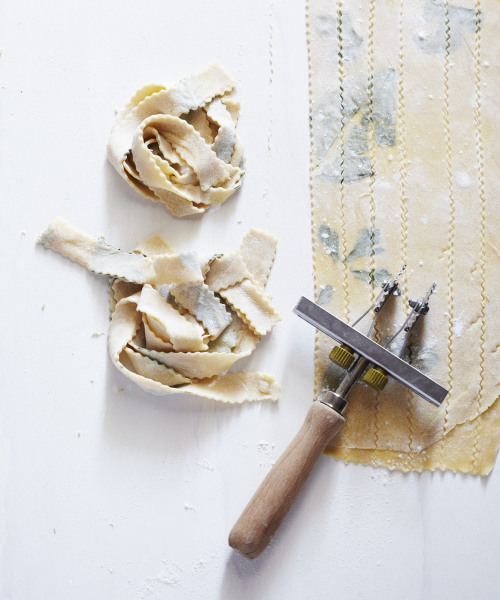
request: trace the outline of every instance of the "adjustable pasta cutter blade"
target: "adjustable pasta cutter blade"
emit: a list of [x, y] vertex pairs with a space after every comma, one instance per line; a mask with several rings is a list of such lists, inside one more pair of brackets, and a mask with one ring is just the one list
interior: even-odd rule
[[394, 354], [368, 337], [359, 332], [313, 302], [302, 296], [293, 311], [299, 316], [333, 339], [349, 347], [366, 360], [382, 369], [394, 379], [436, 406], [440, 405], [448, 393], [446, 389]]
[[[325, 447], [341, 429], [345, 421], [342, 412], [347, 404], [346, 396], [359, 378], [379, 390], [383, 389], [390, 376], [434, 405], [439, 406], [447, 395], [447, 390], [403, 360], [404, 353], [415, 325], [429, 311], [429, 300], [435, 288], [434, 284], [422, 299], [409, 301], [410, 313], [403, 324], [383, 347], [371, 339], [378, 316], [390, 297], [399, 294], [398, 279], [404, 270], [405, 265], [396, 278], [383, 284], [382, 289], [373, 303], [351, 327], [303, 296], [294, 309], [295, 313], [341, 344], [333, 348], [329, 358], [346, 370], [346, 374], [335, 391], [325, 390], [310, 407], [303, 425], [266, 477], [250, 501], [228, 536], [230, 546], [248, 558], [254, 558], [264, 550], [288, 512]], [[374, 315], [366, 336], [353, 328], [373, 310]], [[396, 354], [390, 351], [395, 345], [395, 340], [402, 337], [402, 341]]]

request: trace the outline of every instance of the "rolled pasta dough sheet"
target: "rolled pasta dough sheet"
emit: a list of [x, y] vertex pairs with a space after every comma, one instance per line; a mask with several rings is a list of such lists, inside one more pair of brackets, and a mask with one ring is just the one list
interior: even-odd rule
[[[308, 0], [307, 17], [310, 80], [312, 226], [316, 300], [339, 317], [351, 322], [369, 306], [381, 282], [407, 263], [407, 275], [402, 284], [402, 302], [397, 303], [378, 328], [379, 340], [383, 342], [403, 322], [409, 299], [422, 296], [433, 281], [438, 287], [424, 325], [410, 346], [409, 361], [451, 391], [439, 410], [392, 382], [379, 394], [360, 384], [351, 392], [345, 430], [330, 453], [339, 458], [401, 470], [446, 469], [485, 474], [492, 469], [500, 440], [498, 395], [499, 377], [497, 353], [500, 335], [494, 300], [500, 294], [499, 255], [495, 234], [500, 224], [498, 197], [500, 189], [495, 162], [499, 151], [500, 117], [499, 107], [500, 5], [492, 0], [462, 1], [456, 4], [429, 0], [364, 0], [360, 2]], [[342, 375], [327, 359], [333, 342], [319, 333], [316, 346], [316, 391], [336, 384]]]

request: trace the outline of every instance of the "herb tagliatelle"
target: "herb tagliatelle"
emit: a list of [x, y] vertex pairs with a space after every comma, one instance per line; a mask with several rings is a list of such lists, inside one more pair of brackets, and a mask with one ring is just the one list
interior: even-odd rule
[[112, 312], [108, 338], [108, 350], [114, 365], [126, 376], [146, 391], [154, 394], [187, 393], [231, 403], [259, 400], [278, 400], [279, 388], [271, 376], [250, 372], [226, 372], [237, 361], [253, 351], [261, 335], [268, 333], [279, 319], [264, 290], [276, 251], [276, 238], [266, 233], [251, 229], [245, 236], [239, 249], [226, 255], [217, 255], [205, 261], [199, 259], [196, 253], [175, 253], [160, 236], [153, 237], [133, 252], [121, 251], [72, 227], [62, 219], [55, 219], [38, 240], [45, 246], [81, 264], [91, 271], [111, 278]]
[[108, 157], [111, 163], [130, 185], [144, 196], [164, 203], [173, 215], [180, 217], [203, 212], [212, 205], [223, 203], [240, 185], [243, 175], [243, 151], [235, 132], [239, 113], [239, 103], [235, 95], [235, 82], [219, 64], [212, 64], [199, 73], [188, 77], [173, 85], [148, 85], [140, 89], [117, 116], [109, 138]]

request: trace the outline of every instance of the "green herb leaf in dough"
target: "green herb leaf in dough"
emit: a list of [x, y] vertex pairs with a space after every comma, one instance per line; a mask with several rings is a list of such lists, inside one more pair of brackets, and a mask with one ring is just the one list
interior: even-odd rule
[[420, 371], [425, 373], [430, 371], [439, 363], [439, 359], [438, 355], [423, 344], [418, 342], [411, 342], [411, 339], [403, 358], [407, 361], [414, 367]]
[[444, 54], [453, 52], [467, 42], [466, 33], [477, 33], [481, 25], [482, 15], [479, 10], [450, 4], [446, 5], [435, 0], [427, 0], [424, 9], [424, 17], [427, 22], [431, 23], [434, 28], [433, 32], [419, 31], [414, 37], [414, 42], [426, 53]]
[[[388, 66], [376, 72], [373, 76], [371, 86], [366, 72], [348, 76], [344, 80], [341, 94], [334, 96], [330, 94], [322, 104], [315, 107], [311, 113], [311, 121], [315, 151], [322, 162], [317, 175], [332, 181], [353, 182], [375, 174], [371, 157], [369, 155], [369, 143], [370, 133], [373, 123], [373, 137], [378, 146], [391, 146], [396, 145], [395, 120], [396, 71]], [[345, 130], [344, 139], [338, 155], [326, 157], [328, 151], [342, 130]], [[336, 101], [340, 106], [335, 107]]]
[[322, 245], [326, 253], [332, 257], [334, 261], [339, 261], [339, 239], [338, 235], [336, 231], [332, 231], [328, 225], [321, 224], [319, 231], [318, 238]]
[[331, 285], [324, 285], [320, 286], [319, 291], [317, 302], [320, 306], [327, 304], [331, 300], [333, 291], [333, 289]]
[[384, 251], [384, 248], [380, 247], [376, 247], [376, 244], [380, 244], [381, 238], [380, 230], [377, 228], [372, 229], [365, 228], [358, 232], [357, 239], [354, 246], [348, 255], [345, 262], [348, 263], [362, 256], [372, 256], [377, 255]]
[[390, 272], [383, 268], [376, 268], [372, 269], [365, 269], [351, 270], [351, 273], [358, 278], [361, 279], [367, 283], [376, 287], [382, 285], [385, 281], [390, 280], [392, 276]]
[[377, 146], [394, 146], [396, 142], [396, 135], [394, 127], [395, 123], [395, 105], [396, 73], [394, 68], [385, 68], [375, 74], [373, 81], [373, 88], [371, 110], [371, 118], [374, 124], [374, 135]]
[[[345, 11], [340, 11], [340, 20], [334, 16], [329, 14], [316, 15], [315, 22], [318, 31], [323, 39], [327, 41], [332, 41], [336, 42], [340, 27], [342, 32], [342, 59], [345, 61], [353, 61], [358, 57], [362, 44], [363, 39], [354, 29], [351, 18], [349, 13]], [[335, 50], [334, 58], [338, 58]]]

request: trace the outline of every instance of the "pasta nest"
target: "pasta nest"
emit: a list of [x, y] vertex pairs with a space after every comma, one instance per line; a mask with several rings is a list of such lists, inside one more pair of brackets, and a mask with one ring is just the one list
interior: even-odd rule
[[140, 89], [118, 115], [111, 131], [108, 146], [108, 160], [131, 186], [144, 196], [164, 203], [173, 215], [180, 217], [205, 212], [210, 206], [222, 203], [241, 185], [244, 161], [243, 150], [236, 133], [240, 105], [236, 97], [235, 82], [219, 64], [212, 64], [202, 71], [170, 86], [150, 84]]

